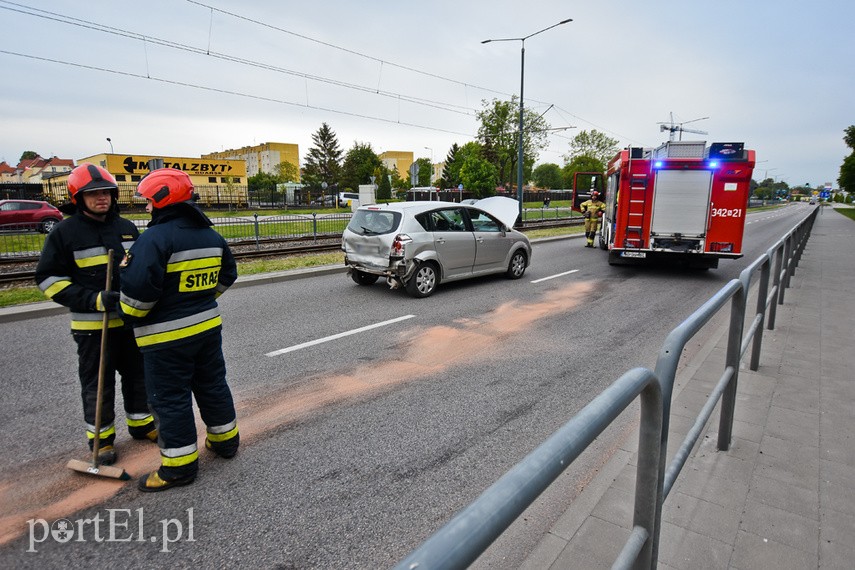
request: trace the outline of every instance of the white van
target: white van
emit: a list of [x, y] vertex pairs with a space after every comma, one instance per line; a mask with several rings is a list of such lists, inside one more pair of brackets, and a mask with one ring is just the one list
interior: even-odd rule
[[360, 197], [358, 193], [346, 192], [339, 192], [339, 207], [350, 207], [354, 204], [358, 206]]

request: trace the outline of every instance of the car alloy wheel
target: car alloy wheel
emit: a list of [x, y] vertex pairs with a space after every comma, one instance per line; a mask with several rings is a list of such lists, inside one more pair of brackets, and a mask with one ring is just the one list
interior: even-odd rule
[[407, 283], [406, 287], [409, 294], [414, 297], [423, 298], [432, 294], [435, 290], [438, 283], [438, 278], [436, 266], [433, 263], [427, 262], [419, 265], [414, 273]]
[[507, 274], [511, 279], [518, 279], [522, 277], [526, 269], [526, 255], [521, 251], [516, 251], [513, 255], [510, 261]]
[[42, 222], [41, 227], [41, 231], [46, 234], [51, 232], [55, 226], [59, 221], [52, 219], [47, 219]]

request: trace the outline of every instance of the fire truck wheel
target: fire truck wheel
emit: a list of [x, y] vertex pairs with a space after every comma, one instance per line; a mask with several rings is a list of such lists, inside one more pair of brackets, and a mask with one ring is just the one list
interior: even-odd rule
[[599, 238], [599, 245], [600, 249], [605, 250], [609, 249], [608, 248], [605, 237], [602, 233], [600, 233]]

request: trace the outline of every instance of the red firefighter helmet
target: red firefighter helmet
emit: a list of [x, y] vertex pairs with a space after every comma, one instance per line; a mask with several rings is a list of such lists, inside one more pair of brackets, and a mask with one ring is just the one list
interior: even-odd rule
[[171, 168], [163, 168], [151, 172], [142, 179], [138, 185], [137, 193], [144, 198], [151, 200], [154, 208], [163, 208], [170, 205], [191, 200], [193, 196], [194, 187], [190, 178], [184, 171]]
[[593, 200], [598, 199], [600, 195], [599, 191], [594, 190], [594, 191], [591, 192], [591, 199]]
[[114, 199], [118, 199], [118, 187], [115, 178], [105, 169], [99, 166], [89, 163], [82, 163], [72, 170], [68, 178], [67, 185], [70, 197], [72, 203], [77, 204], [77, 197], [78, 193], [102, 189], [110, 189]]

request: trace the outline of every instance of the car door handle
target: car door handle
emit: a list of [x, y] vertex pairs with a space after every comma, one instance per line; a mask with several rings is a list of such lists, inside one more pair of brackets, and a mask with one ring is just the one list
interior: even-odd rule
[[476, 238], [476, 242], [477, 241], [480, 243], [484, 243], [484, 241], [483, 237], [480, 237], [480, 236]]
[[440, 244], [444, 244], [445, 243], [445, 239], [441, 237], [437, 237], [435, 240], [436, 242]]

